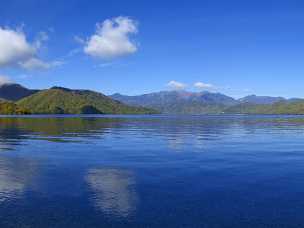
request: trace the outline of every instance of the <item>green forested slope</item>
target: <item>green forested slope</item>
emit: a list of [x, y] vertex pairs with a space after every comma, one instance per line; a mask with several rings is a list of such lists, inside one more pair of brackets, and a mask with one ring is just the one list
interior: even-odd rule
[[25, 114], [29, 114], [30, 112], [25, 108], [23, 108], [19, 106], [14, 103], [6, 101], [1, 100], [0, 103], [0, 115], [14, 115]]
[[64, 88], [56, 87], [47, 90], [43, 90], [28, 97], [24, 98], [17, 102], [18, 105], [31, 111], [31, 113], [40, 114], [144, 114], [155, 113], [155, 111], [147, 108], [136, 107], [132, 107], [124, 104], [118, 101], [112, 99], [102, 94], [93, 91], [85, 90], [72, 90]]
[[230, 107], [223, 111], [226, 113], [228, 113], [237, 114], [235, 113], [242, 114], [304, 114], [304, 101], [288, 102], [283, 101], [285, 102], [279, 102], [272, 104], [265, 104], [261, 105], [253, 104], [248, 103], [240, 104]]

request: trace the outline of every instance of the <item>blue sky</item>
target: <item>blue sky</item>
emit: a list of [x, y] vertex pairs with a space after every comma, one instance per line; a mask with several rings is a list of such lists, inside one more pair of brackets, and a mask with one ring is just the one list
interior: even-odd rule
[[[108, 94], [118, 92], [132, 95], [176, 88], [181, 88], [196, 91], [205, 89], [224, 93], [236, 97], [240, 97], [249, 94], [295, 97], [304, 97], [304, 28], [304, 2], [289, 0], [262, 0], [248, 1], [240, 0], [160, 1], [127, 0], [115, 1], [91, 0], [52, 0], [3, 0], [0, 4], [0, 54], [0, 76], [32, 88], [47, 88], [55, 85], [76, 88], [92, 89]], [[21, 48], [19, 43], [21, 35], [24, 39]], [[16, 40], [16, 45], [11, 47], [11, 40]], [[104, 24], [108, 22], [108, 30]]]

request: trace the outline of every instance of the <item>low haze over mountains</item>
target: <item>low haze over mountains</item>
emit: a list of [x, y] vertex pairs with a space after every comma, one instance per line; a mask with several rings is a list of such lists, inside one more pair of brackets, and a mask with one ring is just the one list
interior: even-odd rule
[[252, 95], [239, 99], [235, 99], [220, 93], [202, 92], [197, 93], [180, 90], [174, 91], [165, 91], [135, 96], [129, 96], [118, 94], [107, 96], [100, 93], [88, 90], [75, 90], [59, 87], [54, 87], [44, 90], [30, 90], [18, 84], [9, 83], [0, 86], [0, 114], [26, 114], [30, 113], [35, 114], [149, 114], [153, 113], [176, 114], [220, 114], [224, 113], [239, 114], [304, 114], [304, 100], [298, 98], [290, 99], [286, 99], [282, 97], [258, 96]]

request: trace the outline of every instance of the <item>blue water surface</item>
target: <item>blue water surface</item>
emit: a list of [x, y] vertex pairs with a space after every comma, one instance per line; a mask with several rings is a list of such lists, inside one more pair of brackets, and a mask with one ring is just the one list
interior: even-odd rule
[[234, 115], [178, 116], [148, 115], [146, 116], [54, 116], [0, 117], [0, 227], [74, 227], [225, 227], [304, 227], [304, 116], [256, 116]]

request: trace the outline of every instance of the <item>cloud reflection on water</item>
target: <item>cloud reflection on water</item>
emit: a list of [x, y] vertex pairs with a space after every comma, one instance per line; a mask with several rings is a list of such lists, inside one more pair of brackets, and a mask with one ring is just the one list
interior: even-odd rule
[[110, 215], [115, 215], [121, 217], [128, 217], [136, 211], [137, 199], [137, 194], [135, 190], [135, 183], [134, 174], [131, 172], [126, 170], [110, 169], [90, 169], [86, 177], [86, 180], [91, 190], [93, 191], [94, 195], [92, 198], [96, 207], [104, 213]]
[[35, 170], [35, 164], [31, 161], [20, 159], [13, 159], [1, 157], [0, 160], [0, 203], [4, 202], [8, 200], [13, 200], [18, 198], [22, 195], [25, 190], [31, 183], [34, 176]]

